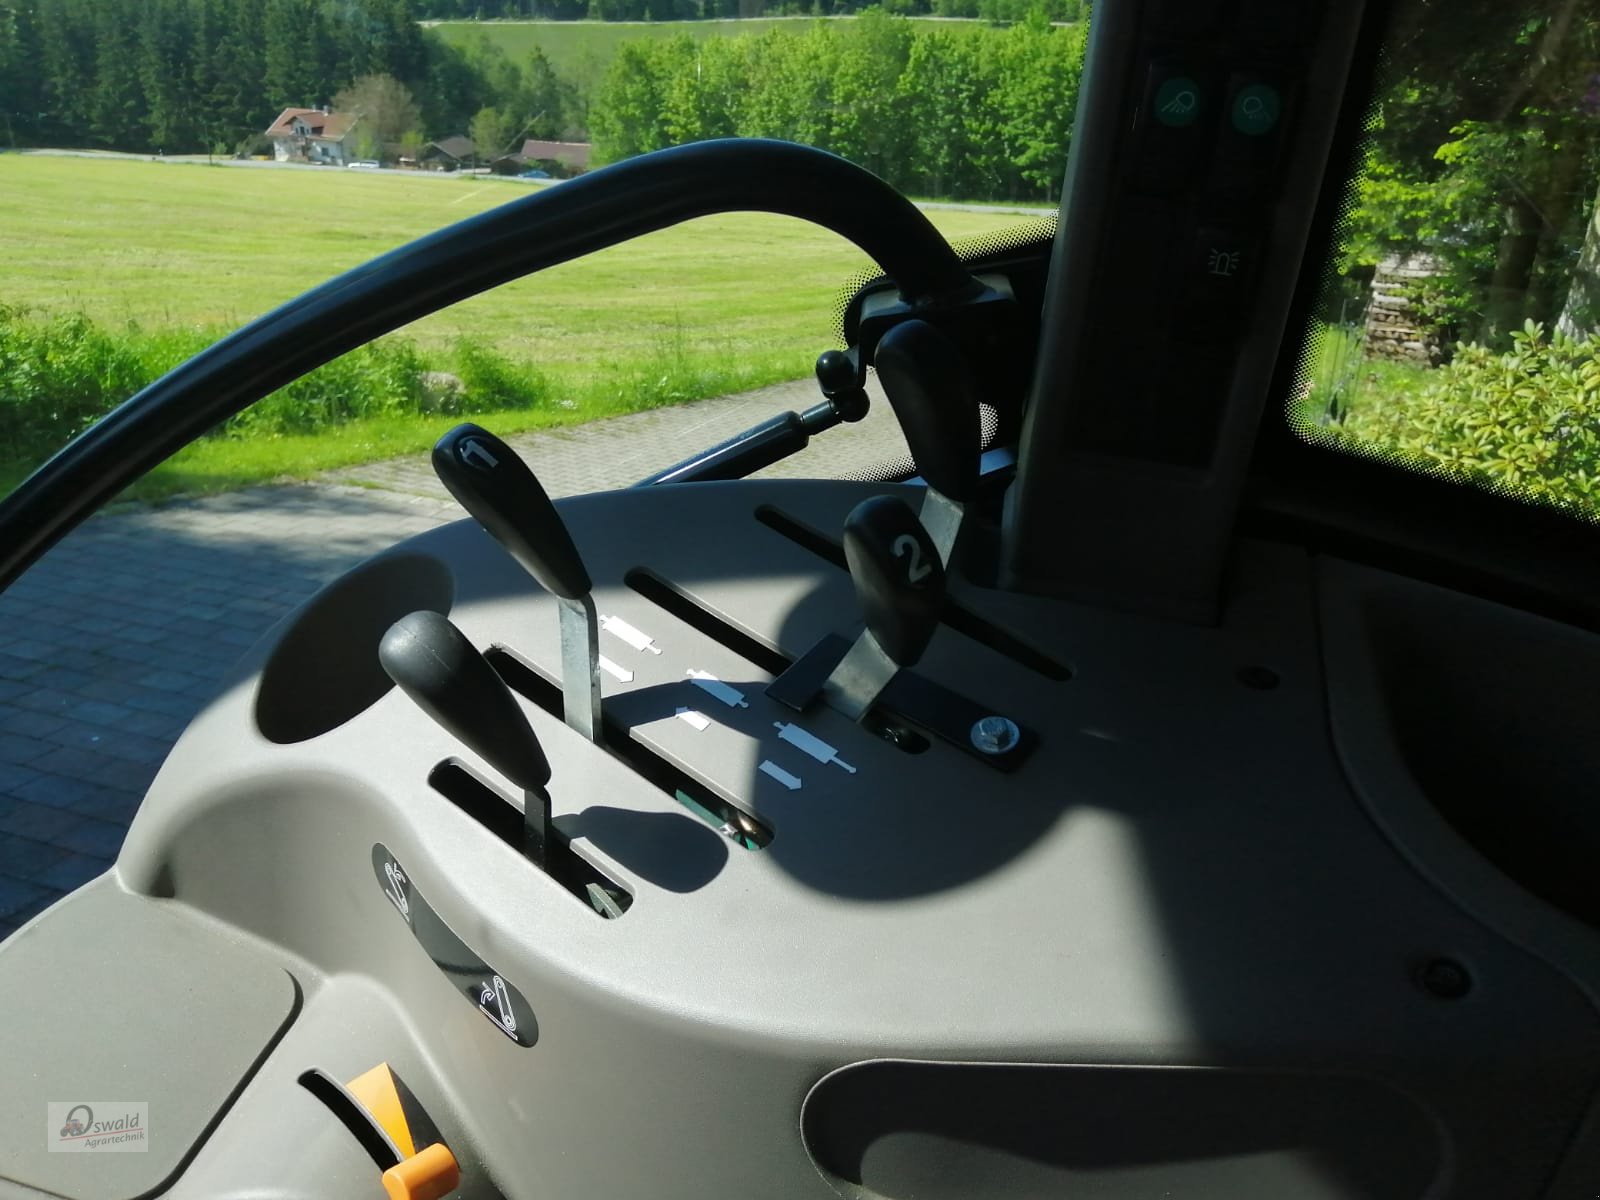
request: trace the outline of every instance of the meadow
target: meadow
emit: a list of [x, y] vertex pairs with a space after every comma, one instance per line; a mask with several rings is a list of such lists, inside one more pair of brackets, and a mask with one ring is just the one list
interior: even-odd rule
[[[482, 35], [516, 61], [537, 46], [557, 72], [586, 92], [596, 86], [622, 41], [643, 38], [666, 39], [683, 33], [701, 41], [716, 37], [758, 35], [774, 28], [801, 29], [820, 18], [811, 16], [715, 20], [643, 22], [578, 21], [431, 21], [422, 23], [450, 44], [465, 45]], [[851, 16], [826, 19], [849, 21]]]
[[[0, 405], [60, 409], [55, 397], [24, 395], [46, 367], [75, 356], [85, 364], [64, 377], [76, 391], [137, 385], [213, 339], [334, 275], [421, 235], [526, 194], [532, 184], [475, 176], [441, 176], [0, 154], [0, 190], [8, 210], [7, 252], [0, 297], [17, 345], [34, 344], [36, 357], [8, 375], [0, 352]], [[805, 377], [818, 352], [833, 343], [832, 311], [840, 288], [867, 260], [834, 234], [790, 218], [738, 213], [691, 222], [521, 280], [416, 323], [385, 342], [410, 371], [448, 370], [468, 381], [467, 408], [507, 431], [567, 423]], [[140, 488], [143, 495], [232, 487], [425, 448], [453, 418], [403, 405], [344, 406], [321, 422], [247, 421], [195, 446]], [[10, 484], [75, 429], [43, 424], [49, 446], [13, 435], [1, 455], [0, 487]], [[948, 238], [970, 237], [1031, 218], [939, 209], [928, 216]], [[26, 333], [85, 322], [94, 332], [92, 353], [83, 341]], [[369, 354], [373, 370], [343, 375], [347, 389], [395, 374]], [[301, 392], [289, 417], [324, 404], [326, 389]]]

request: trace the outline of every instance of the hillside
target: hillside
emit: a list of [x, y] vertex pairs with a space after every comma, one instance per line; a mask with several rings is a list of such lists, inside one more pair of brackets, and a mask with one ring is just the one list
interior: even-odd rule
[[[482, 35], [515, 61], [538, 45], [555, 70], [590, 95], [622, 41], [643, 38], [665, 39], [684, 32], [698, 40], [737, 35], [758, 34], [777, 27], [797, 28], [819, 19], [849, 21], [855, 18], [778, 17], [714, 20], [645, 22], [557, 21], [427, 21], [421, 23], [451, 45], [464, 46]], [[950, 23], [938, 18], [912, 18], [915, 22]]]

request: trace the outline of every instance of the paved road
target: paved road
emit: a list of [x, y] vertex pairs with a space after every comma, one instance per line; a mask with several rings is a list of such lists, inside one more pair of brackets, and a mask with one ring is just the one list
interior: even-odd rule
[[[326, 582], [380, 549], [460, 515], [420, 457], [341, 471], [318, 484], [268, 488], [99, 515], [74, 532], [0, 597], [0, 938], [70, 889], [107, 870], [145, 791], [174, 740], [209, 697], [232, 662], [271, 625]], [[626, 486], [784, 409], [806, 407], [817, 400], [814, 384], [804, 383], [512, 439], [554, 496]], [[849, 476], [906, 452], [896, 424], [880, 396], [867, 421], [826, 434], [767, 474]]]

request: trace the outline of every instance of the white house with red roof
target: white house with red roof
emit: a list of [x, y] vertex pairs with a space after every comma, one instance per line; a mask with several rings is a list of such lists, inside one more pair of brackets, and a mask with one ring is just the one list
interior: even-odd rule
[[273, 142], [275, 160], [282, 162], [303, 162], [333, 165], [345, 165], [354, 158], [351, 135], [359, 119], [357, 114], [337, 113], [325, 108], [286, 108], [267, 129], [265, 136]]

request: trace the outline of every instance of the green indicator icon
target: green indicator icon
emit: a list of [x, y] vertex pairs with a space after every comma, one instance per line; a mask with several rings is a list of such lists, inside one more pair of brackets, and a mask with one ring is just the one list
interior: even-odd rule
[[1199, 115], [1200, 107], [1200, 87], [1193, 78], [1180, 76], [1166, 80], [1157, 91], [1154, 100], [1155, 118], [1165, 126], [1179, 128], [1192, 125]]
[[1277, 124], [1281, 115], [1282, 102], [1278, 90], [1266, 84], [1256, 84], [1241, 89], [1235, 97], [1231, 114], [1232, 125], [1239, 133], [1251, 136], [1261, 136], [1271, 131]]

